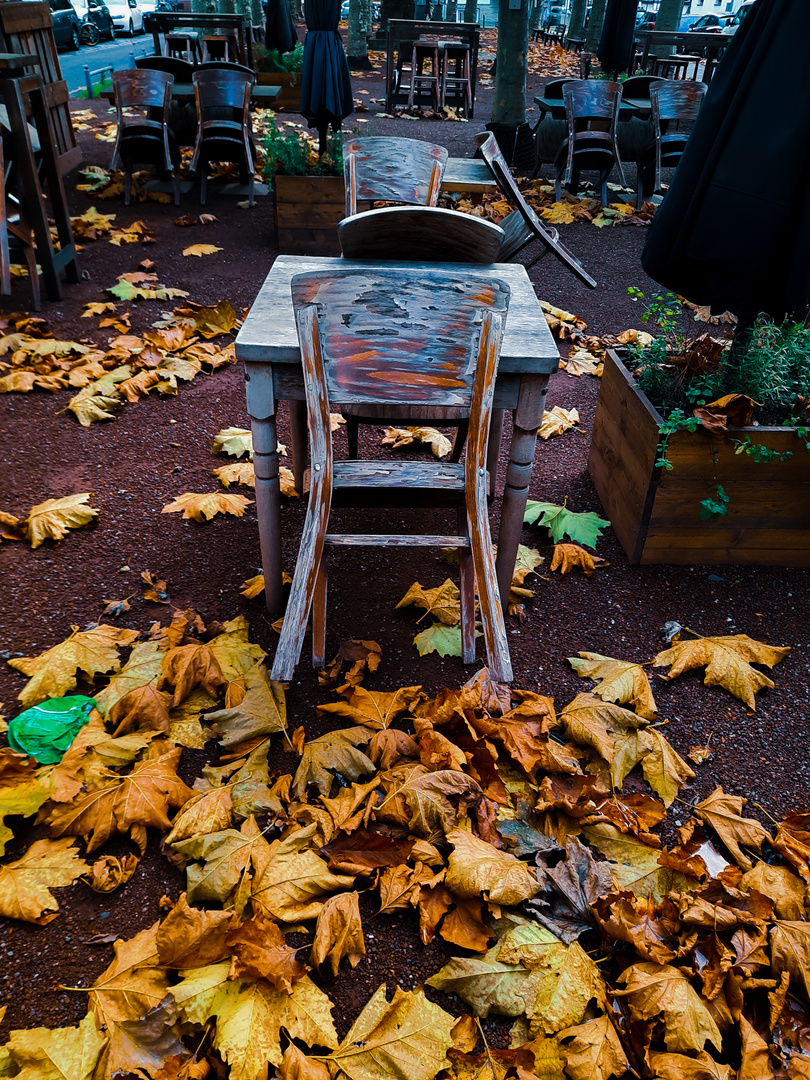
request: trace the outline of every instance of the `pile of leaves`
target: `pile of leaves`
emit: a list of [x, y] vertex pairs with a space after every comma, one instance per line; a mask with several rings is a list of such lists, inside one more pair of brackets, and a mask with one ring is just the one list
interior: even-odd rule
[[153, 325], [153, 329], [140, 336], [129, 333], [131, 313], [119, 309], [119, 303], [138, 300], [163, 300], [188, 296], [184, 291], [160, 285], [157, 274], [147, 269], [119, 276], [116, 285], [107, 290], [120, 302], [88, 303], [82, 317], [99, 317], [99, 329], [114, 328], [119, 334], [102, 347], [91, 342], [62, 341], [51, 336], [45, 320], [26, 315], [4, 317], [1, 327], [8, 331], [0, 340], [0, 392], [28, 392], [35, 389], [57, 392], [71, 387], [80, 390], [66, 405], [83, 426], [114, 418], [115, 410], [146, 397], [153, 390], [163, 395], [177, 395], [179, 383], [195, 378], [200, 372], [210, 373], [235, 360], [233, 344], [214, 341], [232, 333], [240, 322], [227, 300], [210, 307], [187, 301]]
[[[652, 220], [656, 207], [654, 203], [644, 203], [641, 210], [636, 210], [634, 202], [615, 201], [603, 207], [596, 197], [577, 197], [564, 190], [562, 200], [556, 202], [554, 186], [540, 180], [519, 182], [519, 187], [526, 201], [538, 214], [541, 218], [553, 225], [570, 224], [576, 221], [587, 221], [600, 228], [608, 226], [625, 225], [646, 226]], [[441, 197], [439, 205], [484, 218], [497, 224], [516, 209], [499, 193], [486, 193], [480, 196]], [[608, 186], [618, 191], [625, 190], [612, 185]]]
[[[102, 892], [124, 887], [155, 828], [167, 856], [186, 872], [186, 889], [153, 924], [114, 946], [114, 959], [88, 990], [88, 1014], [77, 1028], [14, 1030], [0, 1053], [1, 1075], [103, 1078], [130, 1073], [156, 1078], [219, 1076], [255, 1080], [271, 1066], [282, 1079], [433, 1080], [647, 1077], [670, 1079], [802, 1077], [808, 1072], [810, 934], [805, 901], [810, 872], [808, 816], [792, 814], [772, 832], [742, 813], [744, 800], [718, 789], [695, 805], [671, 848], [660, 839], [666, 815], [695, 773], [664, 737], [645, 666], [585, 652], [570, 663], [596, 685], [557, 711], [550, 697], [493, 683], [484, 669], [460, 689], [428, 697], [417, 685], [386, 692], [365, 690], [360, 679], [380, 663], [376, 642], [352, 642], [331, 668], [336, 679], [345, 658], [351, 677], [318, 712], [346, 726], [309, 740], [301, 727], [288, 735], [284, 690], [272, 682], [243, 619], [208, 627], [190, 610], [146, 634], [100, 624], [13, 666], [30, 678], [19, 697], [26, 708], [48, 696], [92, 689], [98, 707], [58, 765], [45, 767], [8, 749], [0, 752], [4, 813], [38, 817], [51, 833], [0, 869], [0, 910], [6, 916], [46, 925], [59, 915], [55, 891], [81, 879]], [[361, 893], [377, 895], [378, 915], [411, 911], [425, 944], [439, 936], [456, 954], [427, 981], [433, 992], [377, 989], [341, 1041], [319, 973], [364, 963], [368, 946], [358, 906]], [[739, 636], [676, 641], [653, 660], [673, 678], [694, 667], [754, 707], [756, 693], [772, 683], [755, 665], [772, 667], [790, 652]], [[215, 739], [218, 754], [189, 789], [176, 773], [184, 745], [205, 746]], [[511, 1049], [488, 1047], [480, 1020], [492, 1013], [513, 1019]], [[268, 756], [275, 735], [300, 757], [294, 773], [271, 772]], [[473, 1014], [456, 1019], [441, 1007], [442, 993], [457, 993]], [[109, 839], [128, 836], [134, 850], [123, 858], [99, 853]], [[313, 938], [304, 949], [286, 944], [285, 935], [306, 926]]]

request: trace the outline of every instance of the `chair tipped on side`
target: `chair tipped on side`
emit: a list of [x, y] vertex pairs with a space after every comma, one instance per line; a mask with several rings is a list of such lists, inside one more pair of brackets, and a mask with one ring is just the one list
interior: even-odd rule
[[[461, 646], [465, 664], [475, 660], [475, 597], [477, 589], [489, 668], [496, 681], [510, 682], [512, 671], [497, 580], [487, 509], [487, 442], [502, 333], [509, 297], [508, 286], [496, 279], [455, 274], [422, 268], [373, 268], [296, 275], [291, 286], [302, 359], [311, 445], [310, 497], [289, 600], [272, 669], [273, 680], [290, 682], [299, 659], [310, 611], [313, 624], [312, 649], [314, 667], [324, 666], [327, 580], [324, 550], [330, 545], [455, 547], [459, 557], [461, 604]], [[329, 413], [343, 402], [461, 407], [470, 410], [470, 428], [464, 464], [390, 460], [334, 461]], [[458, 531], [453, 535], [332, 533], [328, 530], [332, 506], [456, 507]]]

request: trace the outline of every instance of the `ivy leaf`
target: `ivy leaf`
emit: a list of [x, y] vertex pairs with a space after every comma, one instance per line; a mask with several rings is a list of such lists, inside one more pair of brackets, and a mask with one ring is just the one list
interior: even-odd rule
[[601, 533], [610, 523], [594, 513], [575, 513], [562, 506], [554, 504], [528, 500], [523, 522], [538, 525], [548, 528], [555, 545], [566, 535], [574, 542], [594, 549]]

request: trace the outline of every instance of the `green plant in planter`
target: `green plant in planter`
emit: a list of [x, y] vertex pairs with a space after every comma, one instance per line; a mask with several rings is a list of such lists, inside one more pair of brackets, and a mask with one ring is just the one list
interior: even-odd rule
[[270, 73], [297, 73], [302, 70], [303, 62], [303, 45], [299, 42], [291, 52], [283, 53], [276, 49], [270, 50], [260, 44], [254, 45], [253, 50], [254, 65], [257, 72]]
[[306, 130], [290, 122], [281, 131], [272, 117], [268, 122], [263, 147], [265, 155], [264, 177], [272, 187], [272, 178], [277, 175], [300, 176], [343, 176], [342, 139], [340, 133], [330, 132], [327, 145], [327, 153], [319, 158], [317, 134], [310, 135]]

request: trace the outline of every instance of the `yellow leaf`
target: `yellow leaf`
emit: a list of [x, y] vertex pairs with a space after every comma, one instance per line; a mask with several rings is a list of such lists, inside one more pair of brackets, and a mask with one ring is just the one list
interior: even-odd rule
[[392, 1003], [386, 1001], [386, 987], [382, 984], [368, 1002], [340, 1045], [328, 1058], [337, 1070], [344, 1072], [352, 1080], [391, 1080], [392, 1076], [413, 1080], [431, 1080], [446, 1065], [446, 1053], [452, 1042], [453, 1017], [426, 999], [421, 989], [407, 992], [396, 986]]
[[58, 906], [50, 889], [69, 885], [90, 868], [79, 856], [72, 839], [35, 841], [22, 858], [0, 867], [0, 915], [7, 917], [44, 925], [56, 918]]
[[540, 216], [552, 224], [567, 224], [571, 223], [576, 219], [576, 215], [572, 211], [571, 204], [566, 202], [555, 202], [549, 207], [544, 208], [540, 213]]
[[10, 1032], [7, 1050], [19, 1070], [16, 1074], [23, 1080], [91, 1080], [100, 1054], [107, 1042], [107, 1037], [99, 1033], [93, 1015], [87, 1014], [77, 1027], [66, 1027], [54, 1029], [34, 1028]]
[[461, 898], [474, 898], [482, 895], [491, 903], [513, 906], [536, 895], [540, 890], [540, 883], [524, 862], [463, 830], [455, 829], [447, 833], [447, 840], [455, 847], [449, 858], [445, 884]]
[[664, 1039], [668, 1050], [676, 1052], [701, 1051], [708, 1040], [719, 1050], [722, 1046], [721, 1035], [706, 1005], [680, 970], [669, 965], [644, 962], [628, 967], [617, 980], [627, 988], [614, 992], [616, 996], [626, 996], [634, 1015], [643, 1020], [656, 1019], [664, 1024]]
[[562, 1046], [562, 1052], [565, 1058], [565, 1070], [571, 1080], [607, 1080], [612, 1076], [622, 1077], [629, 1065], [617, 1033], [609, 1016], [605, 1014], [584, 1024], [561, 1031], [558, 1036]]
[[210, 244], [196, 244], [183, 249], [182, 256], [193, 256], [200, 257], [213, 254], [224, 249]]
[[786, 657], [790, 651], [790, 647], [773, 647], [742, 634], [724, 637], [707, 637], [680, 641], [671, 648], [658, 654], [653, 661], [655, 667], [673, 665], [666, 678], [672, 679], [683, 672], [706, 666], [704, 684], [708, 686], [718, 685], [728, 690], [742, 701], [751, 709], [755, 710], [755, 694], [764, 687], [774, 687], [774, 683], [760, 672], [751, 667], [751, 663], [772, 667]]
[[80, 528], [86, 525], [99, 515], [99, 510], [86, 505], [93, 493], [87, 492], [49, 500], [32, 507], [26, 520], [27, 529], [26, 537], [35, 549], [46, 539], [61, 540], [70, 528]]
[[218, 514], [230, 514], [238, 517], [242, 517], [247, 507], [254, 502], [238, 494], [212, 492], [210, 493], [184, 493], [162, 508], [162, 513], [175, 513], [182, 512], [183, 519], [190, 519], [201, 522], [211, 519]]
[[96, 892], [104, 894], [113, 892], [132, 877], [137, 869], [138, 860], [133, 854], [127, 854], [120, 858], [112, 855], [103, 856], [95, 861], [92, 867], [92, 876], [89, 886]]
[[327, 899], [318, 915], [310, 958], [312, 965], [318, 970], [326, 961], [331, 969], [332, 975], [336, 977], [341, 959], [347, 957], [352, 968], [356, 967], [365, 954], [365, 946], [359, 909], [359, 894], [355, 892], [347, 892], [331, 896]]
[[123, 1021], [139, 1019], [162, 1001], [168, 991], [168, 982], [165, 971], [158, 967], [156, 936], [159, 924], [155, 922], [152, 926], [140, 932], [129, 940], [119, 940], [114, 943], [114, 959], [88, 990], [90, 1009], [101, 1027], [111, 1032], [115, 1025]]
[[757, 820], [741, 817], [741, 810], [747, 800], [725, 793], [722, 787], [718, 787], [708, 798], [697, 804], [694, 808], [695, 814], [715, 831], [740, 866], [745, 870], [752, 870], [753, 862], [741, 849], [740, 844], [760, 854], [763, 841], [770, 841], [771, 837]]
[[253, 463], [249, 461], [245, 462], [239, 461], [225, 465], [211, 472], [227, 489], [232, 484], [239, 484], [255, 488], [255, 476]]
[[319, 898], [325, 894], [350, 888], [354, 882], [353, 876], [332, 874], [325, 860], [314, 851], [316, 826], [314, 824], [298, 830], [264, 848], [254, 850], [251, 856], [254, 868], [251, 895], [253, 907], [283, 922], [294, 922], [318, 917], [323, 904]]
[[215, 437], [212, 447], [212, 453], [224, 452], [237, 458], [245, 455], [252, 460], [253, 452], [252, 434], [250, 430], [232, 427], [221, 430]]
[[419, 443], [429, 445], [437, 458], [441, 458], [447, 455], [452, 449], [454, 443], [435, 428], [422, 426], [404, 428], [386, 427], [381, 445], [397, 449]]
[[571, 572], [576, 568], [580, 568], [586, 576], [591, 576], [596, 568], [609, 565], [606, 560], [590, 553], [577, 544], [571, 543], [556, 543], [550, 567], [551, 571], [559, 570], [562, 576]]
[[648, 678], [641, 664], [623, 661], [589, 652], [579, 652], [579, 658], [569, 658], [568, 662], [581, 677], [593, 679], [597, 684], [592, 693], [604, 700], [625, 704], [630, 704], [636, 714], [647, 719], [654, 719], [657, 709]]
[[541, 424], [538, 433], [542, 439], [546, 440], [553, 436], [561, 434], [573, 427], [580, 421], [578, 411], [574, 408], [567, 410], [559, 406], [555, 406], [549, 411], [544, 412]]
[[286, 707], [284, 690], [279, 684], [271, 681], [269, 671], [261, 664], [256, 664], [244, 674], [245, 695], [237, 707], [217, 710], [206, 715], [206, 723], [212, 724], [218, 734], [223, 748], [230, 749], [250, 740], [282, 731], [286, 729]]
[[386, 729], [401, 714], [410, 712], [415, 703], [422, 699], [421, 686], [403, 687], [392, 693], [369, 691], [359, 685], [346, 688], [342, 693], [346, 700], [339, 703], [331, 703], [318, 706], [318, 714], [328, 713], [346, 717], [355, 723], [376, 729]]
[[431, 615], [444, 625], [453, 626], [460, 622], [460, 595], [458, 587], [451, 579], [447, 579], [441, 586], [431, 589], [425, 589], [418, 582], [412, 585], [395, 607], [398, 609], [412, 604], [425, 609], [425, 613]]

